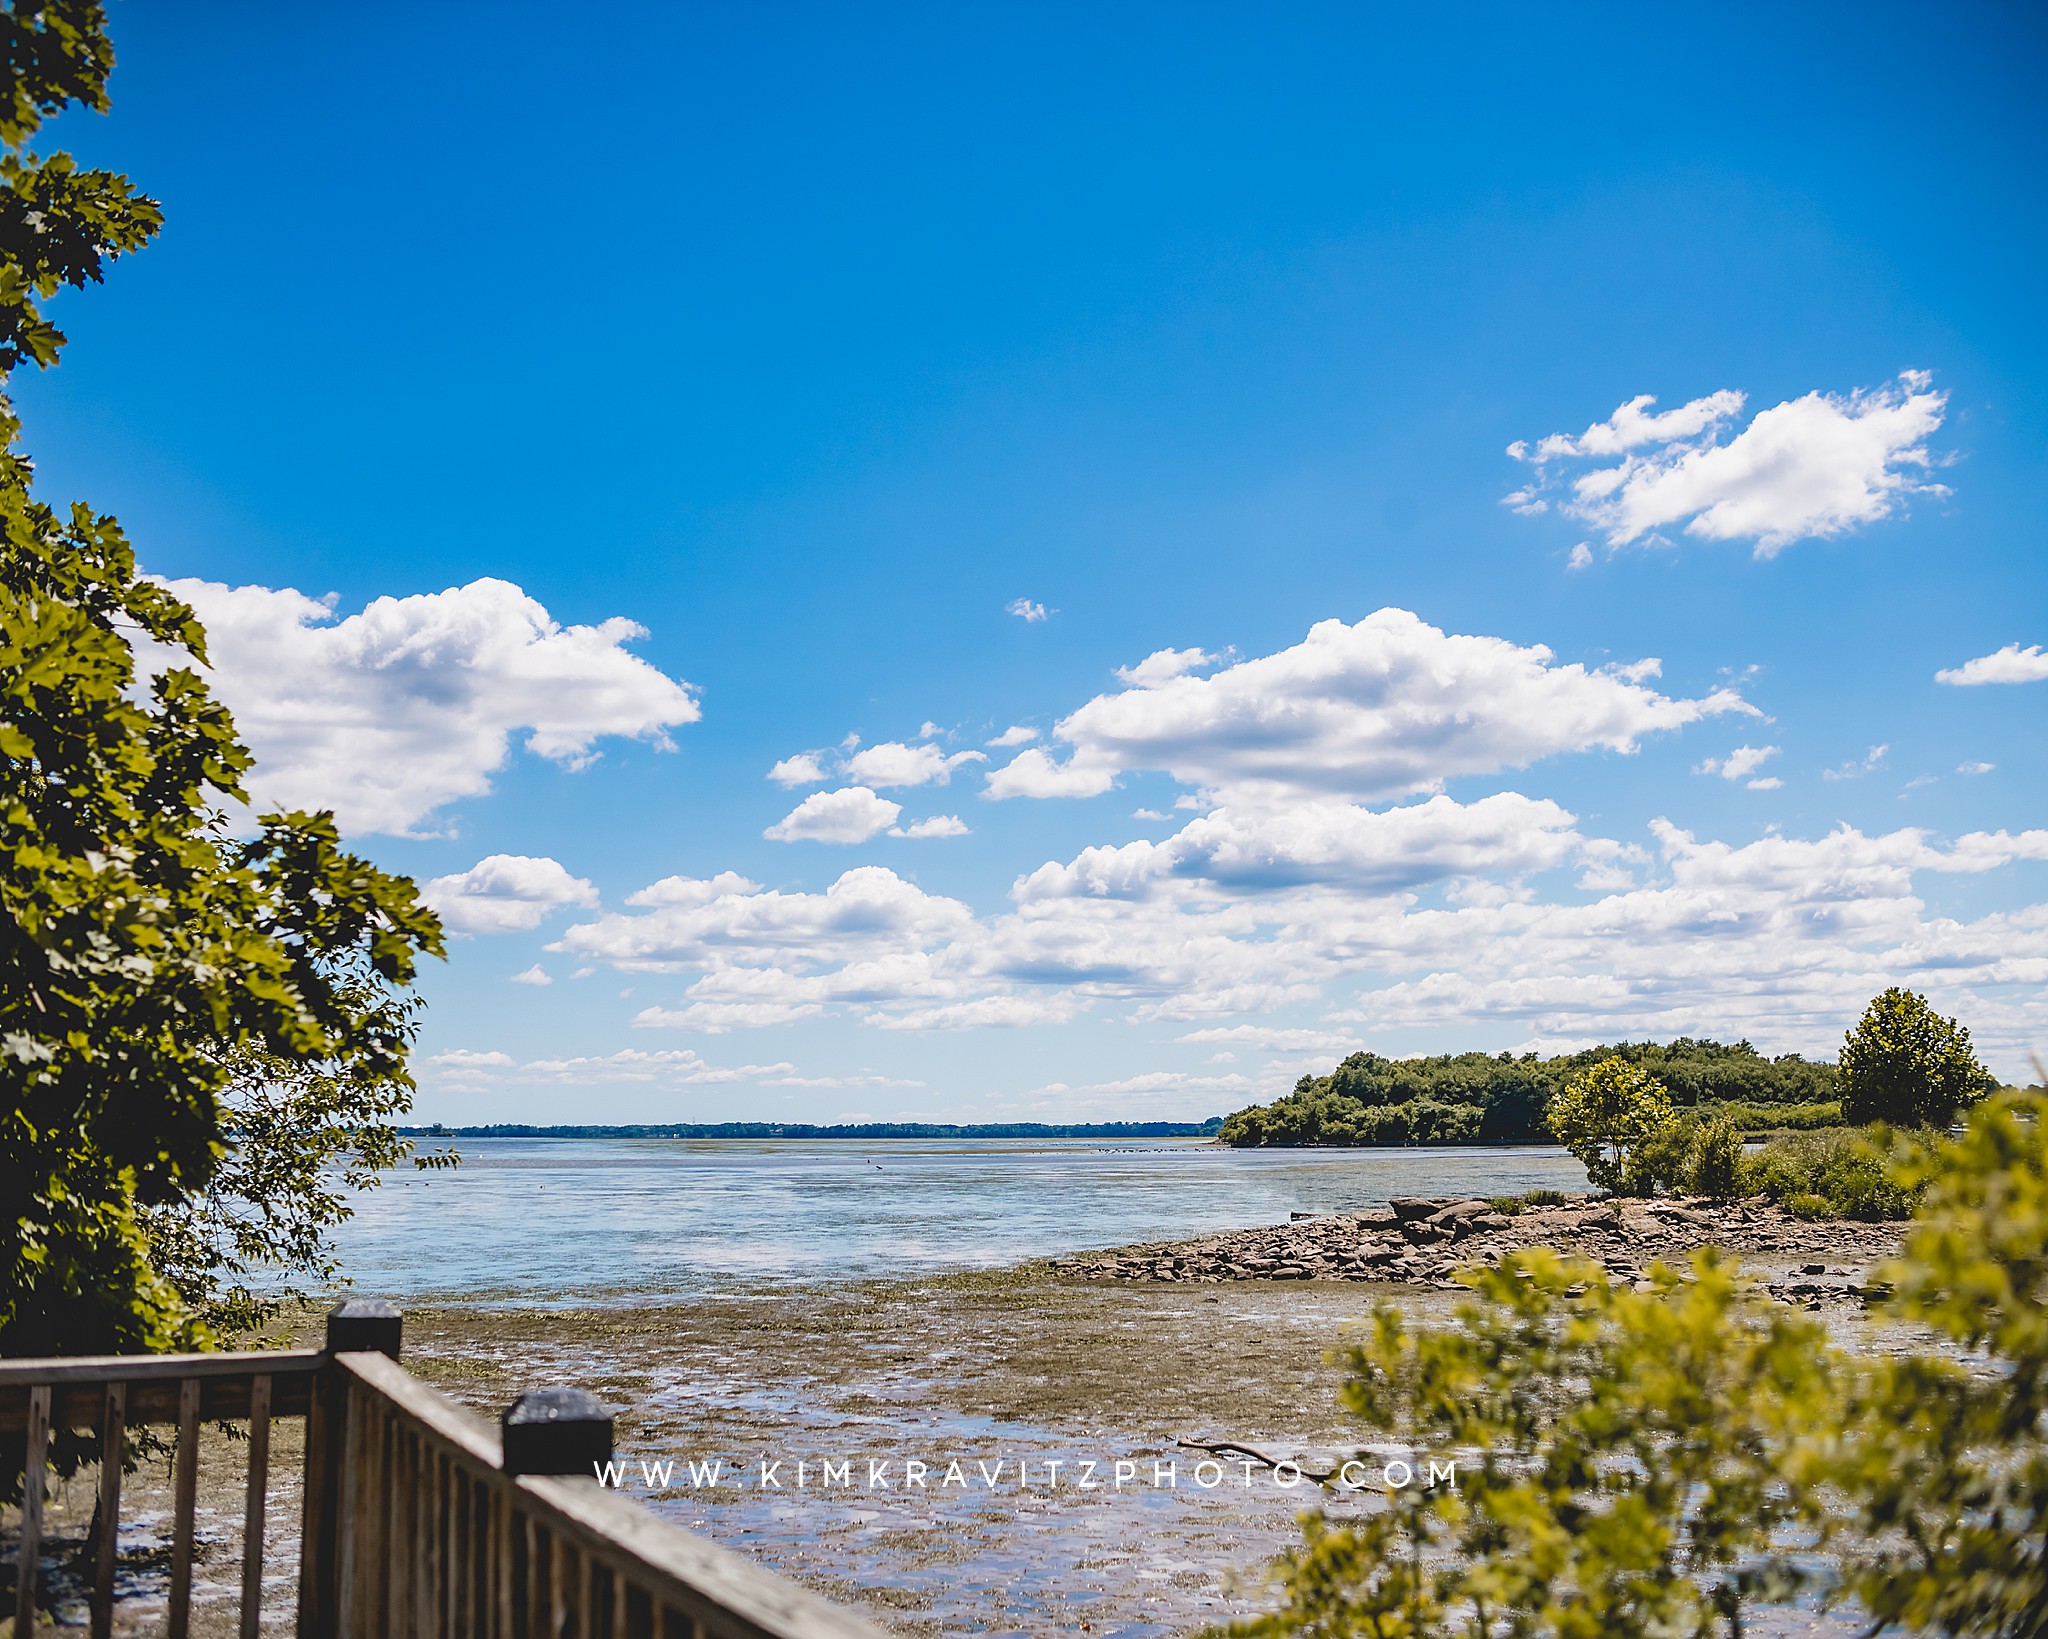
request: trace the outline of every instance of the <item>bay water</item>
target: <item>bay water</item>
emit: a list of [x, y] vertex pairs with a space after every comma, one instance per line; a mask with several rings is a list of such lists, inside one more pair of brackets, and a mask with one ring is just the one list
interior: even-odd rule
[[1403, 1195], [1495, 1196], [1541, 1187], [1584, 1190], [1584, 1170], [1558, 1147], [1236, 1150], [1197, 1140], [732, 1140], [467, 1138], [449, 1141], [462, 1157], [455, 1171], [401, 1174], [359, 1198], [339, 1237], [344, 1266], [359, 1293], [405, 1299], [578, 1303], [652, 1301], [987, 1268], [1096, 1248], [1286, 1221], [1291, 1213], [1367, 1210]]

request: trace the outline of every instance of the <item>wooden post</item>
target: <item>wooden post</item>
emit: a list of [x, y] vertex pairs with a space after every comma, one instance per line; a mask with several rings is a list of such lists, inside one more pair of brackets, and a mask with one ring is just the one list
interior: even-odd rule
[[502, 1414], [503, 1466], [505, 1474], [595, 1477], [613, 1455], [614, 1418], [592, 1394], [580, 1388], [558, 1387], [527, 1391]]
[[47, 1443], [52, 1397], [50, 1384], [38, 1384], [29, 1389], [25, 1441], [25, 1464], [16, 1573], [16, 1611], [13, 1632], [26, 1638], [35, 1627]]
[[117, 1381], [107, 1384], [103, 1425], [98, 1510], [100, 1533], [97, 1545], [94, 1590], [91, 1606], [91, 1639], [111, 1639], [114, 1577], [117, 1563], [125, 1441], [126, 1384]]
[[[345, 1383], [331, 1367], [313, 1376], [307, 1418], [302, 1513], [301, 1571], [296, 1633], [303, 1639], [337, 1639], [343, 1557], [341, 1552], [343, 1475], [349, 1464], [348, 1392]], [[346, 1352], [376, 1352], [399, 1358], [402, 1336], [402, 1313], [383, 1299], [351, 1299], [335, 1306], [327, 1317], [325, 1351], [329, 1356]]]

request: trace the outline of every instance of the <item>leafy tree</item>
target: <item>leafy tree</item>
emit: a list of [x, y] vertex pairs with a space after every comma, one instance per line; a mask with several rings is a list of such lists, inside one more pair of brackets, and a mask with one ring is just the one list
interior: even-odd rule
[[1560, 1143], [1586, 1166], [1589, 1180], [1598, 1188], [1613, 1192], [1622, 1189], [1632, 1151], [1672, 1121], [1672, 1109], [1663, 1085], [1647, 1072], [1619, 1057], [1609, 1057], [1576, 1074], [1552, 1100], [1547, 1112], [1548, 1124]]
[[[204, 1187], [168, 1206], [144, 1209], [143, 1219], [152, 1265], [172, 1282], [185, 1306], [218, 1336], [251, 1332], [315, 1289], [331, 1288], [340, 1272], [331, 1231], [351, 1215], [350, 1195], [378, 1185], [386, 1173], [410, 1159], [416, 1168], [441, 1169], [457, 1164], [452, 1153], [420, 1155], [394, 1122], [411, 1108], [411, 1083], [354, 1054], [324, 1060], [291, 1060], [245, 1042], [225, 1055], [228, 1080], [219, 1093], [222, 1152]], [[392, 1026], [410, 1035], [416, 1002], [366, 987], [357, 1000], [365, 1009], [386, 1008]]]
[[1946, 1125], [1955, 1115], [1997, 1088], [1998, 1083], [1976, 1059], [1967, 1028], [1934, 1012], [1922, 995], [1894, 986], [1875, 997], [1856, 1026], [1846, 1034], [1838, 1061], [1844, 1120], [1857, 1125], [1880, 1121], [1911, 1127]]
[[[248, 1052], [285, 1067], [344, 1067], [354, 1086], [403, 1091], [411, 1029], [402, 994], [420, 953], [441, 950], [440, 928], [408, 882], [344, 851], [328, 815], [264, 815], [243, 835], [224, 816], [240, 811], [249, 755], [191, 663], [205, 663], [204, 636], [191, 610], [141, 576], [116, 521], [77, 503], [61, 513], [37, 499], [11, 407], [0, 400], [0, 1006], [0, 1354], [150, 1350], [205, 1340], [203, 1319], [153, 1257], [152, 1224], [206, 1190], [224, 1145], [220, 1098]], [[44, 118], [71, 103], [103, 111], [111, 57], [101, 5], [54, 0], [0, 9], [7, 93], [0, 101], [0, 367], [53, 364], [64, 339], [38, 305], [60, 287], [97, 281], [104, 261], [140, 247], [161, 221], [157, 207], [120, 176], [26, 148]], [[130, 638], [147, 640], [165, 663], [141, 677]]]

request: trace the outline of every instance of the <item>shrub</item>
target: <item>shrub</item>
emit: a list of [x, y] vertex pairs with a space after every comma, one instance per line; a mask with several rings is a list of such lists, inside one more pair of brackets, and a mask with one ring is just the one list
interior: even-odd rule
[[1829, 1220], [1841, 1216], [1825, 1197], [1808, 1193], [1800, 1193], [1786, 1198], [1782, 1204], [1792, 1216], [1809, 1221]]
[[[1879, 1126], [1863, 1133], [1845, 1130], [1788, 1135], [1771, 1141], [1762, 1151], [1741, 1158], [1740, 1192], [1763, 1195], [1804, 1216], [1840, 1217], [1872, 1222], [1897, 1221], [1910, 1217], [1916, 1200], [1915, 1188], [1901, 1183], [1894, 1168], [1912, 1154], [1912, 1143]], [[1794, 1200], [1820, 1200], [1825, 1210], [1795, 1207]]]
[[1531, 1208], [1564, 1205], [1568, 1198], [1564, 1193], [1546, 1188], [1537, 1188], [1524, 1193], [1521, 1200], [1525, 1206]]

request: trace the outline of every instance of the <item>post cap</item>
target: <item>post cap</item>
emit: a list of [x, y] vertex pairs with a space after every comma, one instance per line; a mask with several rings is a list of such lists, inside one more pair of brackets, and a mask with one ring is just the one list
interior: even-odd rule
[[503, 1472], [512, 1475], [592, 1476], [594, 1470], [612, 1459], [615, 1419], [591, 1392], [577, 1387], [548, 1387], [525, 1392], [502, 1414]]
[[346, 1300], [329, 1311], [326, 1332], [326, 1348], [329, 1353], [354, 1352], [378, 1352], [397, 1360], [401, 1351], [402, 1313], [388, 1300], [359, 1298]]

